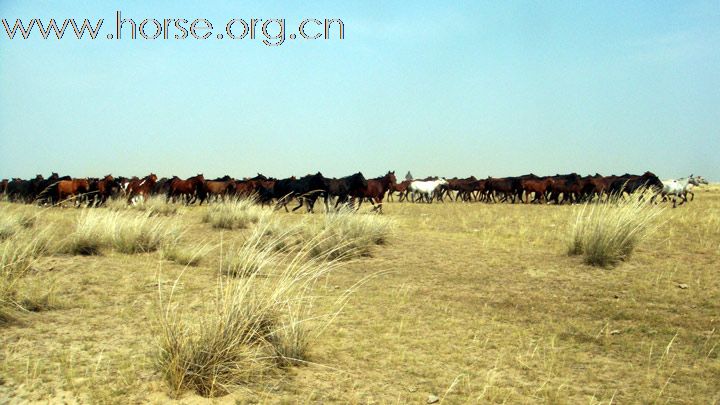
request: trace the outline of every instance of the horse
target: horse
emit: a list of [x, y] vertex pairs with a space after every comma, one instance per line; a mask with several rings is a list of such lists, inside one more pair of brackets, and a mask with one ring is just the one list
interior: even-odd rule
[[60, 177], [57, 172], [52, 172], [48, 178], [34, 181], [34, 194], [32, 199], [37, 203], [48, 203], [53, 204], [57, 202], [55, 199], [57, 195], [57, 191], [55, 185], [59, 180], [72, 180], [69, 176]]
[[[570, 173], [572, 174], [561, 175], [557, 175], [550, 178], [551, 182], [547, 189], [550, 194], [547, 200], [548, 205], [552, 200], [557, 204], [561, 204], [568, 200], [570, 204], [579, 202], [585, 182], [577, 173]], [[561, 201], [559, 198], [561, 193], [563, 197]]]
[[95, 193], [91, 197], [90, 205], [94, 205], [96, 207], [103, 205], [107, 200], [109, 198], [120, 190], [120, 185], [115, 180], [111, 174], [107, 174], [103, 179], [96, 179], [90, 182], [90, 193]]
[[170, 181], [171, 179], [165, 177], [161, 177], [163, 178], [158, 179], [151, 191], [152, 196], [153, 195], [166, 195], [169, 190], [170, 186]]
[[486, 190], [488, 197], [488, 201], [496, 202], [495, 197], [496, 194], [502, 194], [501, 202], [507, 201], [509, 197], [512, 203], [515, 203], [517, 192], [513, 182], [515, 182], [513, 178], [496, 178], [488, 177], [486, 180]]
[[399, 203], [408, 198], [407, 197], [408, 191], [408, 187], [412, 181], [411, 179], [409, 180], [405, 180], [392, 186], [387, 195], [389, 201], [393, 201], [393, 195], [395, 192], [399, 193]]
[[383, 213], [382, 209], [383, 199], [387, 191], [391, 189], [391, 187], [397, 183], [395, 173], [394, 171], [389, 171], [384, 176], [367, 180], [367, 185], [365, 188], [357, 190], [356, 196], [359, 197], [357, 211], [360, 208], [363, 198], [367, 198], [373, 206], [373, 211], [377, 212], [381, 215]]
[[659, 192], [665, 187], [656, 175], [655, 175], [649, 171], [640, 176], [626, 174], [615, 179], [610, 185], [608, 191], [609, 194], [615, 194], [622, 197], [624, 193], [631, 194], [638, 190], [646, 187]]
[[426, 202], [431, 203], [434, 196], [436, 192], [441, 185], [446, 185], [448, 184], [447, 180], [443, 179], [424, 181], [412, 181], [408, 187], [408, 191], [412, 196], [412, 201], [415, 202], [418, 194], [421, 202], [424, 198]]
[[597, 173], [595, 175], [582, 178], [584, 184], [581, 191], [581, 200], [591, 202], [596, 196], [601, 202], [602, 196], [609, 193], [610, 184], [618, 178], [618, 176], [603, 176]]
[[695, 181], [699, 184], [689, 184], [686, 190], [686, 193], [690, 195], [690, 201], [694, 201], [694, 193], [692, 190], [694, 185], [695, 186], [705, 185], [709, 184], [707, 180], [704, 177], [700, 176], [696, 176], [698, 177], [694, 177]]
[[116, 180], [120, 186], [120, 191], [123, 196], [127, 196], [128, 194], [128, 188], [131, 182], [141, 180], [136, 176], [132, 176], [134, 177], [128, 178], [123, 176], [119, 176]]
[[154, 186], [157, 181], [157, 176], [153, 173], [151, 173], [141, 180], [137, 178], [128, 182], [126, 188], [127, 200], [128, 204], [135, 204], [137, 201], [136, 197], [140, 200], [144, 201], [149, 197]]
[[216, 202], [219, 197], [223, 202], [226, 196], [230, 194], [234, 194], [236, 189], [236, 181], [228, 176], [225, 176], [224, 178], [206, 181], [206, 186], [208, 197], [208, 203], [213, 196]]
[[[525, 176], [521, 176], [520, 181], [520, 191], [525, 193], [525, 203], [541, 203], [541, 201], [547, 191], [553, 184], [553, 180], [548, 177], [539, 177], [532, 174]], [[531, 193], [534, 193], [533, 201], [529, 201], [529, 197]]]
[[35, 198], [38, 192], [39, 187], [45, 180], [42, 175], [38, 174], [34, 179], [29, 180], [15, 179], [8, 183], [7, 190], [8, 197], [10, 201], [20, 201], [26, 203], [31, 203]]
[[74, 179], [70, 180], [61, 180], [57, 182], [57, 201], [61, 204], [65, 198], [73, 198], [77, 196], [79, 197], [88, 192], [90, 187], [88, 179]]
[[292, 209], [293, 212], [302, 207], [307, 200], [307, 212], [313, 213], [314, 204], [320, 195], [324, 195], [328, 192], [326, 180], [320, 172], [313, 175], [307, 175], [297, 180], [294, 176], [289, 178], [278, 180], [273, 184], [272, 189], [267, 190], [261, 197], [261, 201], [278, 199], [274, 209], [279, 209], [282, 205], [288, 213], [287, 203], [295, 197], [298, 201], [298, 205]]
[[334, 207], [336, 210], [339, 204], [348, 202], [350, 197], [354, 195], [358, 195], [361, 191], [367, 188], [368, 181], [361, 172], [338, 179], [332, 178], [326, 178], [325, 180], [327, 188], [327, 192], [324, 197], [324, 201], [327, 213], [329, 210], [328, 200], [332, 197], [337, 197], [337, 199]]
[[188, 205], [192, 203], [199, 198], [201, 206], [207, 195], [205, 184], [205, 180], [203, 174], [199, 174], [184, 180], [183, 180], [175, 176], [170, 180], [170, 184], [168, 192], [166, 196], [166, 202], [168, 202], [172, 197], [173, 203], [176, 198], [181, 196], [185, 198], [185, 204]]
[[[683, 178], [676, 180], [672, 179], [663, 181], [663, 187], [659, 194], [663, 197], [664, 202], [670, 194], [673, 196], [673, 208], [676, 208], [677, 204], [677, 197], [681, 198], [680, 206], [689, 200], [687, 200], [687, 194], [690, 188], [694, 185], [696, 186], [700, 184], [692, 174], [687, 178]], [[657, 197], [657, 193], [653, 198]]]
[[[471, 177], [463, 179], [448, 179], [448, 185], [447, 187], [449, 191], [455, 191], [456, 193], [454, 201], [462, 200], [464, 202], [472, 201], [473, 197], [474, 187], [477, 180], [473, 175]], [[452, 201], [453, 199], [452, 195], [448, 191], [448, 195]]]

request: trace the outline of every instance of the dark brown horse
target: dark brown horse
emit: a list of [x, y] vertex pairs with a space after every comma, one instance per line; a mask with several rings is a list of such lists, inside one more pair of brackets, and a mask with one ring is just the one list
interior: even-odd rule
[[116, 182], [112, 175], [108, 174], [102, 179], [97, 180], [97, 179], [90, 182], [90, 193], [94, 193], [91, 196], [91, 205], [98, 207], [104, 204], [107, 200], [109, 198], [120, 190], [120, 186], [118, 182]]
[[394, 171], [389, 171], [385, 176], [367, 180], [367, 187], [358, 191], [356, 196], [359, 197], [358, 205], [357, 209], [359, 210], [363, 199], [366, 198], [370, 201], [373, 206], [373, 211], [377, 211], [378, 213], [382, 213], [382, 209], [383, 199], [388, 190], [389, 190], [397, 183]]
[[181, 196], [185, 198], [185, 204], [187, 205], [194, 202], [198, 197], [200, 200], [200, 206], [205, 199], [207, 194], [205, 184], [205, 180], [203, 174], [199, 174], [186, 180], [183, 180], [175, 176], [170, 180], [170, 187], [167, 196], [166, 201], [168, 201], [172, 198], [174, 202], [176, 198]]
[[148, 198], [151, 194], [152, 189], [157, 181], [157, 176], [152, 173], [142, 179], [136, 179], [132, 180], [128, 183], [126, 191], [127, 195], [127, 200], [130, 205], [135, 197], [139, 197], [144, 200]]

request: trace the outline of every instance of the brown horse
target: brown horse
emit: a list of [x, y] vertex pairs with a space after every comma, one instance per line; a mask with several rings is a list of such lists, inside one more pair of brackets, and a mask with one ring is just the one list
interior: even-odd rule
[[359, 210], [363, 199], [367, 198], [373, 206], [373, 211], [376, 211], [382, 215], [382, 209], [383, 199], [387, 191], [391, 189], [397, 183], [394, 171], [389, 171], [385, 176], [367, 180], [367, 187], [358, 191], [356, 196], [359, 197], [359, 200], [357, 209]]
[[142, 179], [136, 179], [132, 180], [128, 183], [126, 191], [128, 204], [133, 203], [135, 197], [139, 197], [145, 200], [149, 197], [154, 186], [157, 181], [157, 176], [152, 173]]
[[394, 184], [388, 191], [388, 200], [393, 202], [393, 195], [395, 192], [399, 193], [399, 203], [408, 198], [407, 197], [407, 189], [410, 184], [413, 180], [405, 180], [401, 182]]
[[247, 198], [255, 194], [258, 186], [259, 180], [240, 180], [235, 182], [235, 186], [233, 191], [236, 196], [242, 198]]
[[88, 179], [74, 179], [70, 180], [62, 180], [57, 183], [57, 198], [60, 205], [65, 198], [73, 198], [77, 196], [81, 196], [89, 191], [89, 183]]
[[540, 178], [536, 176], [532, 177], [520, 178], [521, 189], [525, 194], [525, 203], [529, 203], [529, 197], [531, 193], [535, 193], [532, 202], [533, 203], [541, 203], [541, 201], [548, 189], [552, 186], [553, 182], [551, 178]]
[[97, 207], [102, 205], [115, 193], [119, 191], [120, 187], [118, 182], [116, 182], [112, 175], [108, 174], [103, 179], [91, 181], [90, 186], [90, 192], [96, 194], [91, 197], [91, 204]]
[[236, 189], [236, 182], [232, 178], [227, 180], [211, 180], [206, 182], [206, 188], [208, 196], [208, 202], [209, 204], [210, 198], [214, 197], [216, 202], [219, 197], [223, 202], [226, 196], [230, 194], [234, 194]]
[[194, 202], [198, 197], [200, 200], [200, 206], [207, 196], [206, 183], [203, 174], [199, 174], [186, 180], [183, 180], [175, 176], [170, 180], [170, 185], [166, 200], [167, 202], [172, 198], [174, 202], [176, 198], [181, 196], [185, 198], [185, 204], [187, 205]]

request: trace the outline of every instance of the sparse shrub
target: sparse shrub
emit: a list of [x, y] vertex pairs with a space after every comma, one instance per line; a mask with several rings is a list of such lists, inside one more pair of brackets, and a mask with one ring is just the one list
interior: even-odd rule
[[161, 248], [161, 257], [166, 260], [172, 261], [182, 265], [191, 266], [197, 266], [206, 254], [208, 250], [207, 246], [181, 246], [173, 244], [167, 244]]
[[275, 351], [277, 364], [281, 367], [285, 367], [295, 365], [300, 365], [310, 357], [310, 350], [313, 337], [307, 323], [311, 316], [309, 312], [310, 306], [308, 300], [298, 305], [292, 303], [288, 303], [288, 307], [278, 328], [273, 334], [270, 341]]
[[36, 256], [38, 250], [35, 240], [28, 238], [10, 238], [0, 245], [0, 324], [7, 323], [15, 320], [17, 311], [23, 309], [22, 304], [19, 300], [19, 283], [21, 279], [31, 268], [33, 260]]
[[135, 216], [129, 215], [123, 216], [121, 215], [113, 218], [110, 236], [111, 244], [114, 249], [119, 252], [128, 254], [154, 251], [165, 245], [170, 246], [176, 244], [182, 232], [179, 226], [172, 222], [162, 221], [152, 218], [150, 213], [145, 213]]
[[312, 241], [312, 246], [308, 253], [312, 256], [327, 256], [332, 259], [339, 258], [350, 258], [365, 255], [369, 255], [373, 246], [385, 244], [392, 235], [393, 227], [392, 220], [378, 215], [362, 214], [348, 208], [334, 213], [327, 213], [321, 222], [305, 222], [302, 230], [305, 240]]
[[[289, 256], [269, 249], [263, 263], [263, 277], [258, 277], [258, 272], [251, 272], [244, 277], [219, 282], [216, 299], [199, 313], [181, 313], [181, 307], [172, 303], [172, 294], [169, 303], [161, 303], [164, 309], [160, 317], [159, 350], [156, 365], [175, 395], [184, 390], [192, 390], [203, 396], [223, 395], [239, 385], [253, 380], [277, 366], [290, 364], [301, 358], [306, 359], [314, 337], [306, 327], [306, 319], [298, 320], [298, 316], [309, 316], [312, 305], [311, 288], [317, 279], [335, 267], [337, 262], [306, 258], [306, 248], [301, 248], [295, 255]], [[328, 322], [334, 317], [327, 317]]]
[[624, 199], [613, 196], [605, 204], [597, 203], [585, 204], [578, 214], [572, 231], [568, 247], [568, 255], [583, 255], [586, 263], [594, 266], [609, 267], [629, 258], [636, 246], [661, 224], [657, 217], [663, 212], [663, 208], [647, 203], [647, 198], [640, 199], [637, 194]]
[[25, 310], [33, 312], [37, 312], [61, 308], [61, 303], [54, 287], [55, 286], [48, 286], [43, 283], [38, 283], [36, 279], [34, 283], [25, 283], [20, 289], [18, 304]]
[[108, 245], [108, 222], [107, 220], [110, 216], [104, 212], [93, 210], [84, 210], [78, 217], [76, 221], [75, 230], [71, 233], [66, 241], [64, 251], [76, 255], [95, 255], [100, 253], [100, 249]]
[[125, 199], [114, 199], [107, 202], [107, 207], [113, 211], [135, 211], [144, 212], [151, 216], [171, 216], [177, 214], [181, 209], [181, 204], [173, 202], [166, 202], [166, 197], [158, 194], [147, 199], [141, 200], [134, 204], [128, 204]]
[[236, 199], [226, 201], [216, 204], [209, 205], [202, 219], [203, 222], [211, 224], [214, 228], [229, 229], [241, 229], [246, 228], [256, 223], [266, 216], [271, 214], [256, 205], [254, 199]]
[[75, 254], [98, 254], [103, 247], [111, 247], [121, 253], [134, 253], [155, 251], [164, 245], [172, 245], [176, 243], [182, 232], [181, 228], [175, 223], [152, 218], [150, 213], [146, 212], [139, 214], [127, 212], [112, 212], [93, 210], [85, 210], [78, 218], [75, 231], [70, 235], [66, 251]]
[[0, 211], [0, 241], [7, 239], [24, 229], [31, 228], [35, 222], [35, 216], [28, 212], [20, 210], [3, 207]]
[[221, 263], [221, 269], [224, 274], [237, 277], [244, 277], [258, 272], [270, 265], [274, 254], [274, 250], [272, 244], [260, 244], [261, 238], [251, 236], [243, 244], [236, 248], [230, 248], [228, 252], [223, 255]]
[[125, 198], [121, 197], [111, 198], [107, 200], [103, 206], [109, 210], [114, 211], [122, 211], [129, 210], [130, 206]]

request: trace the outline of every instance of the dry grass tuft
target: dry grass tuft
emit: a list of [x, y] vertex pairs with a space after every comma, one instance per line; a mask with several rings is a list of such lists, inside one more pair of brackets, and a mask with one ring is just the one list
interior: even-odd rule
[[140, 200], [134, 204], [128, 204], [126, 200], [122, 198], [109, 200], [106, 205], [111, 211], [137, 211], [146, 213], [151, 216], [171, 216], [181, 212], [182, 206], [181, 204], [172, 202], [166, 202], [166, 198], [161, 195], [156, 195], [144, 200]]
[[25, 283], [20, 289], [19, 299], [18, 303], [24, 310], [32, 312], [39, 312], [61, 308], [62, 304], [56, 290], [55, 286], [46, 286], [45, 284], [36, 282], [39, 280], [33, 280], [33, 283]]
[[203, 222], [211, 224], [214, 228], [227, 229], [241, 229], [248, 228], [270, 214], [270, 213], [257, 206], [254, 199], [237, 199], [220, 202], [222, 203], [209, 205], [202, 219]]
[[0, 324], [8, 323], [14, 321], [17, 317], [18, 310], [29, 309], [34, 304], [31, 297], [20, 297], [20, 284], [21, 280], [31, 269], [35, 258], [42, 252], [41, 239], [35, 239], [24, 236], [10, 238], [0, 245]]
[[315, 257], [327, 256], [331, 259], [346, 259], [359, 256], [369, 256], [373, 246], [386, 244], [393, 233], [394, 222], [386, 217], [370, 214], [362, 214], [348, 208], [335, 212], [327, 213], [321, 222], [305, 222], [301, 229], [305, 239], [313, 241], [309, 254]]
[[84, 210], [79, 216], [76, 221], [75, 229], [66, 242], [63, 250], [68, 253], [79, 255], [94, 255], [99, 254], [102, 248], [108, 244], [108, 238], [106, 226], [108, 215], [102, 212], [94, 210]]
[[307, 315], [314, 301], [308, 292], [318, 278], [335, 268], [337, 262], [307, 259], [307, 249], [301, 249], [289, 258], [267, 247], [259, 257], [251, 244], [245, 244], [241, 250], [243, 255], [253, 255], [254, 265], [264, 272], [260, 278], [256, 269], [242, 273], [246, 277], [230, 279], [226, 282], [220, 281], [215, 301], [194, 317], [182, 315], [177, 304], [163, 304], [164, 310], [160, 318], [159, 354], [156, 364], [175, 395], [184, 390], [192, 390], [203, 396], [223, 395], [239, 385], [249, 382], [267, 373], [274, 367], [305, 359], [312, 341], [305, 323], [296, 320], [300, 314]]
[[281, 367], [285, 367], [304, 364], [310, 357], [310, 349], [313, 342], [313, 336], [308, 325], [308, 319], [311, 319], [311, 301], [306, 299], [301, 305], [289, 302], [285, 312], [284, 317], [280, 326], [274, 333], [271, 342], [276, 355], [276, 362]]
[[26, 211], [16, 209], [12, 209], [7, 206], [2, 206], [0, 209], [0, 241], [7, 239], [24, 230], [33, 227], [36, 219], [34, 215]]
[[202, 260], [209, 251], [211, 249], [206, 245], [202, 245], [182, 246], [174, 244], [166, 244], [160, 250], [162, 259], [172, 261], [185, 266], [198, 266]]
[[568, 249], [568, 255], [583, 255], [586, 263], [594, 266], [609, 267], [628, 259], [639, 243], [660, 226], [659, 216], [665, 209], [648, 202], [647, 191], [640, 200], [636, 195], [626, 198], [612, 197], [605, 203], [596, 203], [584, 204], [577, 216], [572, 231]]
[[151, 217], [152, 213], [146, 212], [139, 214], [124, 212], [113, 212], [93, 210], [86, 210], [79, 215], [75, 230], [70, 236], [65, 249], [69, 253], [85, 255], [99, 254], [103, 247], [110, 247], [119, 252], [129, 254], [154, 251], [165, 245], [170, 246], [176, 244], [182, 233], [182, 228], [178, 223], [162, 221]]
[[255, 227], [251, 232], [247, 239], [238, 247], [232, 247], [222, 256], [221, 265], [221, 272], [227, 275], [237, 277], [243, 277], [254, 275], [260, 271], [272, 265], [278, 249], [277, 247], [285, 244], [283, 235], [275, 235], [265, 232], [266, 227]]

